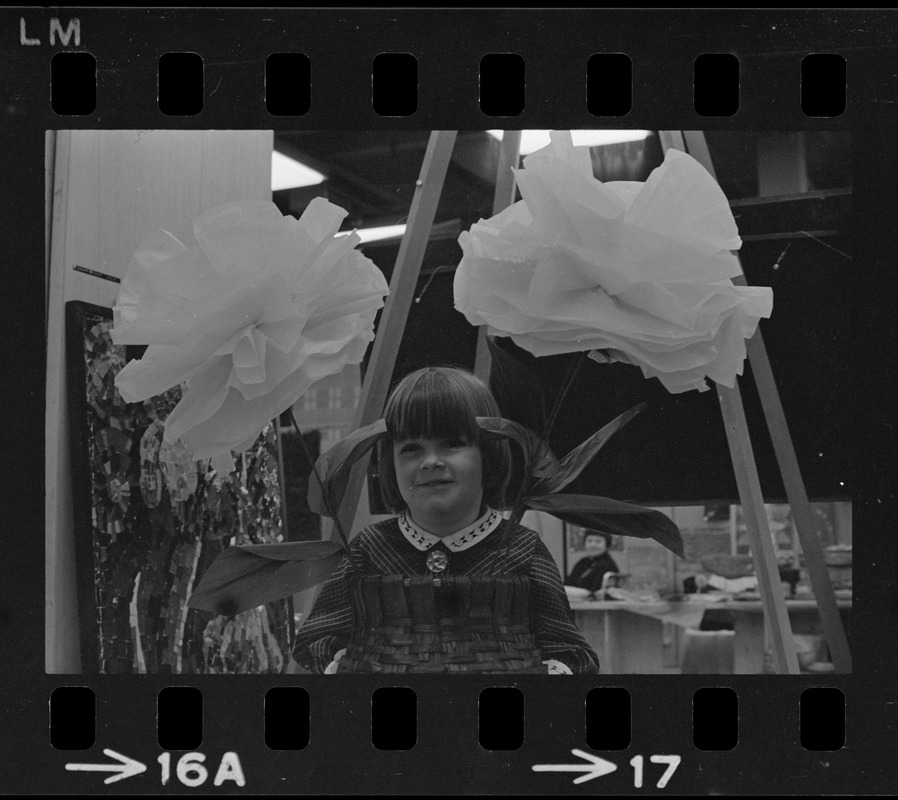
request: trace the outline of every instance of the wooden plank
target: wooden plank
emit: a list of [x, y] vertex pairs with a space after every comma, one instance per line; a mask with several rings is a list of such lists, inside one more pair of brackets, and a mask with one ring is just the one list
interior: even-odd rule
[[[799, 465], [761, 332], [759, 327], [747, 344], [747, 351], [757, 389], [801, 545], [805, 555], [809, 576], [818, 606], [825, 637], [829, 646], [836, 672], [850, 673], [852, 664], [848, 642], [837, 606], [831, 580], [825, 563], [815, 520], [801, 474]], [[717, 179], [704, 133], [698, 131], [688, 131], [683, 134], [685, 146], [688, 152]], [[732, 281], [737, 285], [747, 285], [742, 274]]]
[[[810, 190], [806, 192], [733, 199], [729, 201], [730, 208], [750, 208], [755, 207], [770, 208], [790, 203], [811, 204], [818, 208], [820, 203], [830, 199], [850, 201], [853, 191], [851, 187], [839, 187], [824, 189]], [[687, 141], [693, 141], [693, 134], [701, 132], [686, 132]]]
[[824, 635], [829, 646], [836, 672], [849, 674], [853, 666], [847, 639], [838, 609], [829, 571], [825, 563], [816, 523], [803, 481], [786, 419], [762, 337], [759, 330], [748, 343], [748, 355], [782, 477], [793, 518], [805, 558], [809, 576], [819, 610]]
[[836, 230], [815, 230], [813, 231], [804, 231], [786, 232], [762, 234], [752, 234], [741, 236], [743, 242], [766, 241], [775, 241], [799, 239], [812, 239], [833, 238], [842, 236], [842, 233]]
[[[717, 390], [744, 515], [761, 596], [771, 633], [775, 667], [778, 673], [798, 674], [799, 668], [771, 537], [740, 392], [737, 382], [732, 389], [718, 384]], [[683, 131], [665, 131], [659, 133], [664, 151], [672, 147], [687, 152], [687, 146]], [[707, 168], [711, 163], [704, 136], [697, 140], [690, 136], [693, 146], [693, 156]]]
[[[512, 169], [517, 167], [520, 149], [521, 131], [517, 130], [505, 131], [500, 146], [492, 213], [494, 216], [513, 204], [516, 192], [516, 182]], [[484, 382], [488, 383], [491, 361], [486, 339], [486, 326], [479, 326], [478, 333], [474, 374]]]
[[474, 373], [483, 383], [488, 385], [491, 367], [491, 358], [487, 343], [487, 327], [481, 324], [478, 328]]
[[799, 670], [792, 633], [768, 522], [738, 383], [733, 389], [717, 384], [717, 390], [748, 534], [760, 593], [771, 634], [774, 662], [778, 674], [798, 674]]
[[[400, 343], [416, 287], [418, 277], [439, 201], [457, 133], [456, 131], [432, 131], [428, 144], [410, 208], [408, 224], [400, 246], [390, 283], [390, 293], [386, 301], [372, 348], [352, 426], [355, 430], [378, 419], [383, 412]], [[338, 515], [344, 531], [350, 537], [360, 496], [365, 480], [368, 458], [363, 458], [353, 467]]]
[[662, 146], [662, 150], [666, 153], [667, 150], [673, 148], [686, 152], [686, 146], [684, 137], [682, 131], [659, 131], [659, 139]]
[[72, 132], [63, 130], [57, 134], [54, 162], [52, 217], [49, 254], [46, 389], [45, 442], [45, 545], [46, 549], [45, 668], [46, 673], [80, 673], [81, 667], [72, 494], [65, 350], [66, 248], [70, 183], [69, 178]]

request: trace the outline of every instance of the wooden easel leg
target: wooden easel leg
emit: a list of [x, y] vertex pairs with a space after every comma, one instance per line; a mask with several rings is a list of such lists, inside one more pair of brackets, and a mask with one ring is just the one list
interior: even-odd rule
[[[516, 187], [515, 179], [512, 170], [517, 165], [520, 148], [521, 130], [505, 131], [500, 146], [492, 215], [498, 214], [514, 202]], [[480, 326], [478, 330], [478, 336], [474, 372], [484, 383], [488, 382], [490, 370], [490, 355], [486, 340], [486, 326]]]
[[[799, 670], [790, 623], [786, 609], [774, 551], [740, 392], [736, 384], [733, 389], [717, 386], [729, 446], [744, 514], [766, 619], [770, 629], [775, 667], [778, 673], [798, 674]], [[664, 150], [675, 148], [692, 154], [713, 176], [714, 172], [703, 134], [699, 132], [665, 131], [659, 133]], [[692, 146], [687, 148], [687, 135]]]
[[[390, 283], [390, 292], [382, 312], [352, 426], [355, 430], [376, 420], [382, 413], [387, 397], [401, 339], [413, 299], [416, 286], [457, 135], [457, 131], [433, 131], [430, 136], [410, 209], [408, 225], [400, 246]], [[352, 471], [339, 513], [340, 522], [347, 536], [351, 536], [359, 498], [365, 480], [368, 458], [358, 460]]]
[[[809, 575], [821, 618], [824, 634], [830, 648], [836, 672], [850, 674], [852, 667], [850, 651], [828, 571], [825, 564], [817, 528], [807, 495], [761, 332], [759, 328], [747, 345], [749, 359], [786, 492], [808, 568]], [[680, 143], [672, 142], [671, 146], [679, 146], [699, 161], [712, 175], [716, 177], [705, 136], [701, 131], [671, 132], [680, 135]], [[747, 285], [743, 275], [732, 280], [737, 285]]]
[[747, 344], [748, 355], [787, 495], [805, 558], [809, 575], [820, 615], [824, 635], [829, 646], [836, 673], [850, 673], [852, 668], [851, 656], [828, 570], [826, 566], [812, 509], [810, 505], [767, 354], [760, 331]]
[[762, 601], [770, 632], [776, 671], [781, 674], [798, 674], [799, 670], [789, 617], [787, 612], [775, 554], [769, 528], [748, 429], [738, 385], [731, 388], [718, 385], [718, 394], [748, 534]]

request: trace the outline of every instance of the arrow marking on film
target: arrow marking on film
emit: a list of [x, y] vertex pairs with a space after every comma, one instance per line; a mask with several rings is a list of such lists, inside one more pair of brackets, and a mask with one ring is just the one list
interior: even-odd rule
[[90, 771], [113, 772], [120, 773], [104, 779], [104, 783], [108, 784], [145, 772], [147, 768], [145, 764], [107, 748], [102, 751], [108, 757], [116, 759], [121, 763], [115, 764], [82, 764], [70, 763], [65, 765], [65, 769], [71, 771]]
[[617, 770], [617, 765], [599, 757], [578, 749], [572, 749], [571, 753], [591, 763], [583, 764], [541, 764], [533, 765], [532, 770], [538, 772], [582, 772], [587, 773], [574, 779], [572, 783], [577, 784], [612, 773]]

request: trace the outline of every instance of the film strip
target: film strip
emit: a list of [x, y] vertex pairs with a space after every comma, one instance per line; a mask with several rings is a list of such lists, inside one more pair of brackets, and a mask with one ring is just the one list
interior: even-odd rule
[[[3, 574], [2, 630], [6, 633], [3, 775], [10, 790], [31, 793], [203, 792], [427, 794], [647, 793], [880, 793], [895, 788], [891, 733], [896, 702], [894, 432], [891, 353], [896, 287], [891, 236], [898, 214], [894, 59], [897, 16], [891, 11], [551, 11], [519, 9], [237, 10], [5, 9], [2, 14], [2, 195], [7, 353], [12, 354], [7, 451], [9, 541]], [[749, 133], [752, 148], [769, 132], [844, 135], [851, 147], [839, 155], [850, 193], [802, 191], [820, 207], [808, 217], [782, 204], [792, 238], [762, 231], [766, 276], [788, 274], [789, 247], [816, 246], [818, 270], [778, 294], [824, 292], [779, 347], [815, 350], [829, 367], [799, 378], [841, 386], [840, 402], [824, 409], [849, 445], [834, 459], [846, 478], [843, 494], [811, 457], [819, 418], [809, 411], [790, 421], [816, 497], [851, 499], [856, 581], [847, 613], [852, 670], [821, 674], [633, 674], [630, 668], [585, 676], [328, 676], [289, 671], [273, 654], [282, 643], [274, 610], [262, 648], [270, 668], [253, 675], [203, 674], [203, 634], [193, 617], [173, 615], [140, 642], [144, 675], [135, 651], [87, 633], [106, 660], [89, 658], [78, 623], [97, 614], [90, 564], [84, 565], [84, 533], [60, 480], [77, 489], [76, 442], [55, 423], [73, 412], [59, 375], [73, 367], [64, 350], [63, 270], [76, 274], [78, 291], [64, 298], [110, 309], [124, 269], [113, 231], [140, 228], [139, 216], [176, 203], [163, 180], [198, 185], [195, 207], [234, 191], [235, 176], [260, 152], [243, 142], [225, 171], [203, 151], [176, 170], [138, 174], [118, 152], [69, 134], [111, 133], [139, 138], [182, 132], [317, 132], [336, 141], [340, 132], [388, 132], [386, 152], [400, 152], [413, 132], [595, 128], [599, 127], [714, 134]], [[203, 549], [188, 547], [189, 516], [181, 519], [167, 561], [143, 568], [143, 585], [120, 595], [148, 610], [205, 566]], [[97, 188], [89, 214], [74, 193], [60, 204], [60, 188], [87, 175], [85, 158], [99, 175], [132, 170], [144, 200], [127, 200]], [[414, 305], [431, 325], [450, 301], [451, 257], [439, 252], [416, 286]], [[106, 522], [113, 527], [149, 488], [137, 478], [123, 495], [115, 441], [106, 437]], [[246, 517], [248, 506], [216, 499], [204, 510], [224, 527]], [[376, 183], [355, 176], [354, 191], [373, 206], [390, 200]], [[66, 516], [77, 518], [70, 551], [53, 544]], [[458, 238], [458, 226], [439, 220], [429, 248]], [[96, 257], [56, 264], [59, 241]], [[751, 204], [736, 205], [744, 241], [751, 241]], [[476, 166], [455, 164], [469, 185], [484, 181]], [[231, 652], [240, 665], [261, 657], [249, 647]], [[129, 629], [127, 607], [108, 618]], [[763, 445], [757, 446], [763, 481], [767, 481]], [[783, 178], [786, 164], [765, 179]]]

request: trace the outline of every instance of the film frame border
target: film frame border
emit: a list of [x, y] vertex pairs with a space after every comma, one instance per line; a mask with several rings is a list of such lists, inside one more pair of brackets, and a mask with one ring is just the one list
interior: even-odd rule
[[[476, 66], [481, 54], [515, 49], [528, 63], [552, 63], [552, 70], [528, 69], [526, 110], [513, 119], [514, 127], [585, 127], [597, 122], [585, 109], [583, 58], [593, 52], [627, 52], [634, 61], [633, 109], [623, 121], [627, 126], [671, 129], [850, 129], [856, 135], [855, 180], [863, 207], [878, 224], [888, 219], [890, 209], [878, 211], [876, 172], [897, 166], [894, 155], [877, 150], [875, 168], [863, 161], [874, 156], [874, 148], [887, 146], [897, 118], [891, 107], [897, 92], [890, 66], [896, 52], [888, 39], [896, 17], [886, 12], [558, 12], [445, 10], [424, 14], [407, 10], [271, 11], [272, 28], [253, 29], [242, 23], [259, 12], [11, 9], [3, 14], [7, 43], [15, 40], [21, 17], [45, 22], [78, 13], [83, 46], [113, 66], [99, 66], [97, 110], [87, 118], [59, 118], [50, 111], [47, 78], [50, 58], [59, 48], [3, 45], [12, 65], [4, 81], [7, 101], [3, 164], [6, 185], [16, 188], [4, 198], [5, 249], [11, 264], [33, 264], [43, 245], [43, 131], [52, 128], [487, 128], [476, 102]], [[707, 680], [661, 676], [605, 676], [592, 685], [627, 686], [633, 699], [633, 743], [627, 753], [670, 753], [675, 748], [691, 754], [692, 770], [682, 766], [671, 791], [821, 792], [888, 790], [890, 776], [887, 742], [882, 737], [895, 704], [894, 641], [882, 640], [876, 619], [885, 609], [894, 613], [894, 597], [883, 563], [891, 547], [887, 527], [894, 523], [894, 502], [871, 469], [887, 474], [889, 465], [876, 447], [867, 466], [873, 479], [855, 501], [855, 518], [869, 526], [874, 542], [857, 550], [860, 587], [852, 617], [855, 674], [820, 681], [777, 677], [727, 676], [740, 698], [740, 745], [734, 753], [694, 753], [688, 723], [690, 698]], [[304, 681], [316, 702], [334, 711], [327, 732], [345, 735], [345, 745], [359, 755], [351, 775], [335, 775], [326, 750], [315, 744], [293, 757], [267, 752], [262, 740], [237, 742], [243, 761], [255, 765], [251, 788], [258, 791], [351, 791], [370, 780], [369, 791], [432, 791], [432, 775], [439, 775], [445, 793], [563, 791], [567, 784], [534, 778], [528, 766], [535, 761], [562, 761], [580, 740], [557, 735], [581, 727], [583, 682], [503, 681], [535, 698], [527, 717], [549, 709], [552, 725], [536, 730], [521, 751], [497, 755], [481, 752], [475, 738], [448, 742], [442, 723], [470, 721], [478, 690], [495, 684], [486, 678], [467, 677], [453, 697], [455, 709], [441, 705], [441, 685], [420, 681], [418, 747], [403, 753], [372, 752], [366, 725], [352, 726], [352, 711], [369, 705], [375, 686], [396, 684], [378, 679], [348, 688], [325, 677]], [[193, 683], [185, 677], [138, 676], [121, 682], [91, 676], [46, 675], [43, 671], [43, 585], [26, 578], [42, 572], [40, 491], [21, 492], [16, 528], [34, 535], [6, 574], [8, 636], [21, 638], [8, 662], [15, 675], [8, 683], [13, 727], [5, 730], [17, 788], [81, 793], [74, 776], [62, 771], [73, 752], [51, 751], [44, 710], [52, 689], [63, 685], [89, 685], [96, 692], [99, 723], [96, 747], [119, 748], [136, 756], [158, 748], [155, 742], [155, 697], [166, 685]], [[265, 111], [258, 66], [266, 53], [295, 49], [340, 67], [312, 78], [324, 96], [342, 97], [340, 105], [315, 103], [303, 118], [272, 118]], [[241, 738], [259, 716], [264, 687], [293, 684], [288, 675], [276, 679], [243, 678], [240, 686], [253, 687], [233, 697], [229, 678], [212, 676], [194, 682], [202, 688], [206, 709], [218, 709], [201, 748], [210, 754], [235, 749], [234, 738]], [[164, 117], [155, 105], [155, 59], [163, 52], [198, 51], [202, 40], [207, 86], [216, 86], [215, 69], [223, 79], [216, 97], [192, 118]], [[842, 52], [848, 55], [849, 99], [845, 114], [835, 119], [807, 119], [798, 109], [796, 65], [804, 52]], [[807, 753], [797, 748], [797, 704], [799, 685], [834, 685], [844, 692], [848, 712], [847, 746], [837, 753]], [[705, 52], [736, 52], [745, 68], [739, 110], [732, 118], [700, 118], [692, 109], [689, 89], [693, 57]], [[380, 52], [419, 52], [419, 109], [409, 118], [378, 118], [370, 104], [370, 81], [365, 80], [372, 58]], [[15, 331], [41, 317], [43, 281], [38, 268], [10, 267], [16, 284], [35, 300], [7, 316]], [[882, 267], [884, 231], [869, 223], [858, 232], [859, 250], [879, 266], [875, 278], [886, 297], [895, 292]], [[856, 368], [871, 376], [874, 392], [886, 390], [871, 348], [876, 332], [861, 329]], [[881, 425], [887, 411], [884, 396], [859, 404], [867, 419]], [[41, 398], [44, 370], [35, 369], [23, 396]], [[21, 473], [43, 469], [39, 448], [32, 447]], [[40, 336], [27, 353], [32, 366], [45, 366]], [[421, 67], [433, 55], [442, 79], [433, 102], [433, 73]], [[445, 30], [464, 28], [447, 55]], [[101, 791], [99, 780], [83, 782], [85, 792]], [[119, 98], [138, 96], [137, 107], [126, 108]], [[873, 321], [890, 325], [886, 313], [873, 311]], [[783, 714], [771, 734], [770, 710]], [[565, 41], [565, 58], [558, 64], [557, 41]], [[147, 785], [125, 784], [130, 791], [150, 790]], [[253, 63], [253, 69], [234, 69], [235, 64]]]

